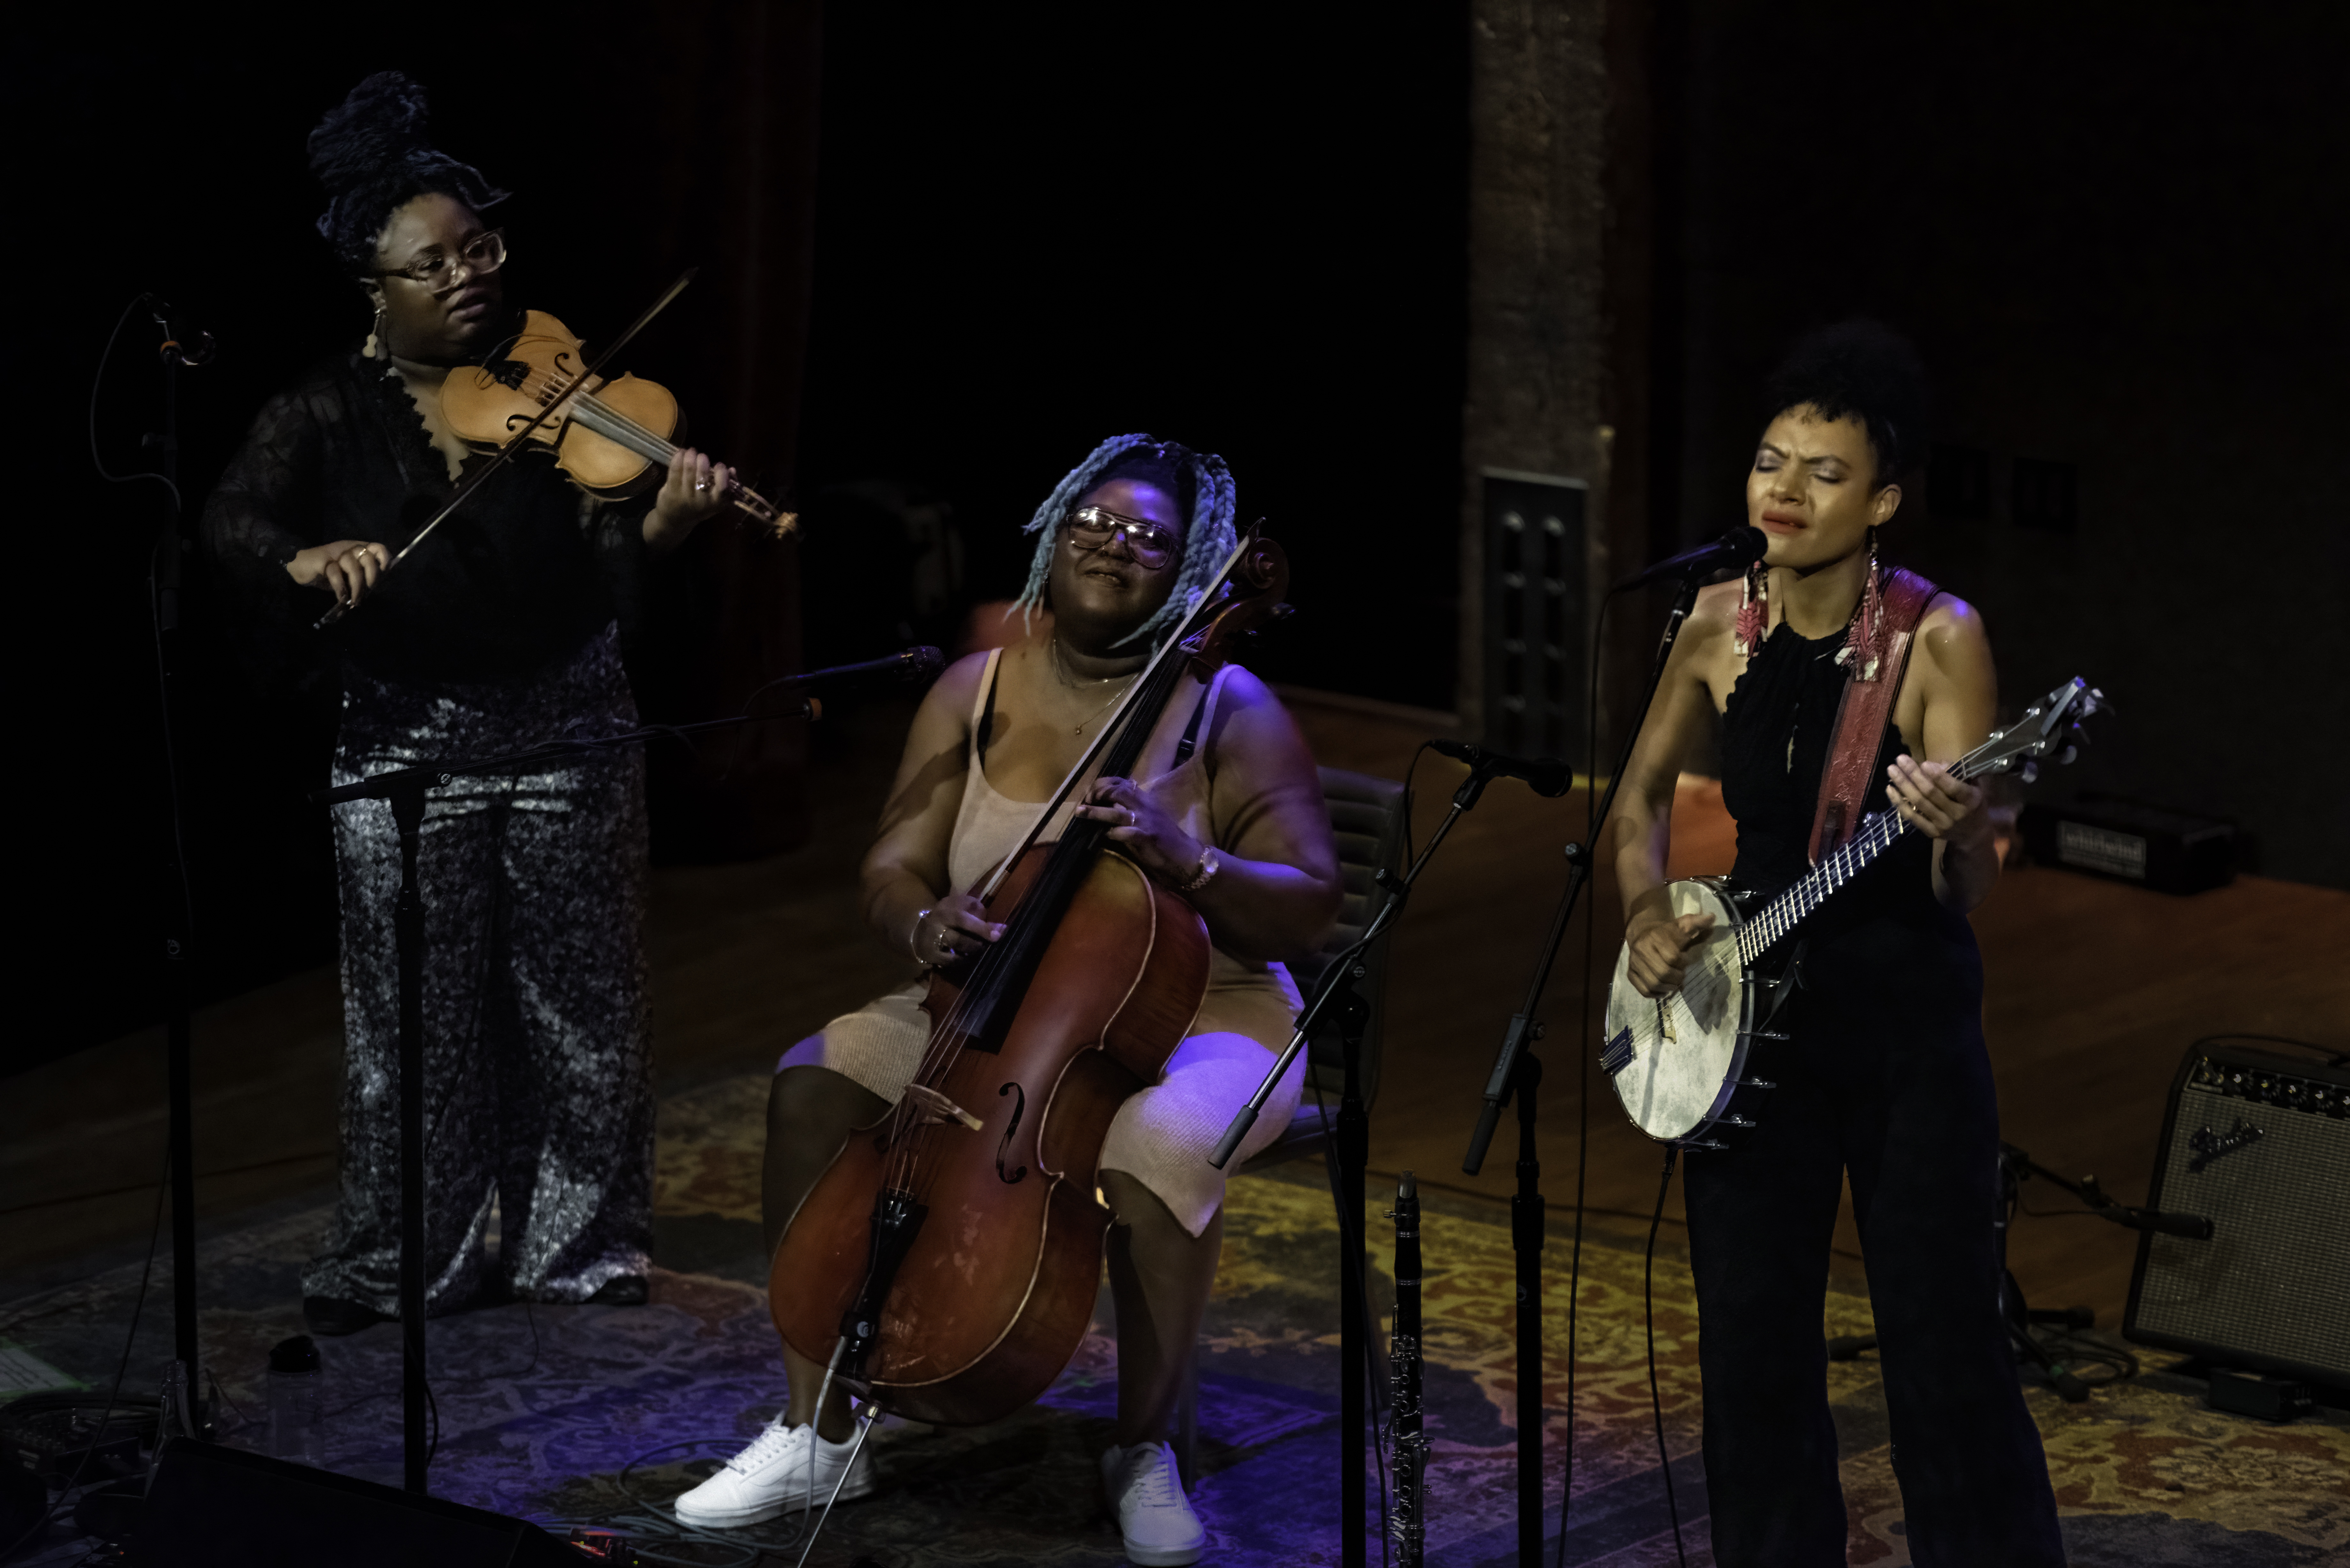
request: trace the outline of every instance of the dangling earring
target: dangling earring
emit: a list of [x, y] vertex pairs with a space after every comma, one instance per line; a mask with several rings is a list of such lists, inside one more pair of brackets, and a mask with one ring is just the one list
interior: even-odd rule
[[1873, 525], [1869, 531], [1869, 565], [1864, 590], [1850, 629], [1846, 649], [1838, 662], [1849, 662], [1856, 669], [1856, 679], [1867, 682], [1877, 680], [1880, 656], [1879, 640], [1882, 615], [1880, 575], [1877, 554], [1877, 530]]
[[1734, 638], [1735, 652], [1742, 657], [1751, 657], [1760, 646], [1767, 634], [1769, 622], [1768, 568], [1759, 558], [1750, 567], [1744, 578], [1742, 604], [1735, 620]]
[[362, 348], [362, 356], [371, 359], [389, 357], [388, 346], [384, 342], [386, 321], [386, 307], [380, 303], [376, 309], [370, 329]]

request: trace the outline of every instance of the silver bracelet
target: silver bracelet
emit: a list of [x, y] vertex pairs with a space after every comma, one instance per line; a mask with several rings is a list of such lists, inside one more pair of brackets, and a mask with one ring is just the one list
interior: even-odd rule
[[1186, 895], [1193, 893], [1205, 887], [1217, 874], [1221, 864], [1217, 852], [1212, 846], [1203, 848], [1198, 870], [1191, 879], [1179, 887], [1176, 890]]
[[922, 923], [932, 912], [931, 909], [926, 908], [919, 912], [908, 938], [910, 954], [916, 962], [931, 967], [915, 945]]

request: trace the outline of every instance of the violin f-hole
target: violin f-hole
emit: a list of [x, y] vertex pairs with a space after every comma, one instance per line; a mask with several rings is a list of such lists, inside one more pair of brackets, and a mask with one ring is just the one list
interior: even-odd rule
[[1017, 1184], [1027, 1174], [1027, 1168], [1023, 1165], [1006, 1173], [1004, 1161], [1005, 1156], [1024, 1113], [1024, 1091], [1016, 1081], [1004, 1083], [999, 1089], [999, 1098], [1007, 1094], [1016, 1095], [1014, 1108], [999, 1145], [994, 1164], [999, 1179], [1006, 1185]]

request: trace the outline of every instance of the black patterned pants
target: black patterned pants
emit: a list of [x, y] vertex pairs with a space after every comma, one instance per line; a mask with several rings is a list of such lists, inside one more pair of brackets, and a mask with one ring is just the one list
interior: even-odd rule
[[[648, 857], [642, 756], [633, 750], [544, 774], [459, 779], [429, 793], [418, 865], [426, 941], [423, 985], [428, 1314], [453, 1310], [480, 1294], [491, 1278], [528, 1299], [578, 1302], [617, 1275], [644, 1273], [650, 1262], [653, 1122], [643, 932]], [[398, 971], [393, 923], [400, 857], [389, 805], [369, 800], [336, 807], [346, 1041], [339, 1198], [330, 1250], [305, 1269], [303, 1292], [394, 1311], [400, 1267]], [[337, 784], [428, 759], [488, 756], [572, 732], [608, 733], [637, 722], [612, 628], [560, 667], [522, 685], [402, 686], [348, 674], [334, 778]], [[494, 1263], [484, 1249], [494, 1203], [500, 1213], [500, 1246]]]

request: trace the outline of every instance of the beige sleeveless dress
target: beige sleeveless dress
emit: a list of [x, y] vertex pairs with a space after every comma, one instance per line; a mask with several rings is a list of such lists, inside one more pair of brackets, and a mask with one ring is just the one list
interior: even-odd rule
[[[1223, 1176], [1207, 1157], [1288, 1041], [1302, 1002], [1286, 969], [1279, 963], [1251, 963], [1212, 949], [1208, 988], [1198, 1013], [1159, 1082], [1131, 1096], [1113, 1119], [1099, 1166], [1131, 1175], [1159, 1198], [1192, 1235], [1200, 1235], [1223, 1201]], [[920, 1065], [930, 1033], [930, 1016], [920, 1009], [928, 981], [920, 981], [835, 1020], [784, 1054], [777, 1068], [816, 1064], [840, 1073], [894, 1104]], [[1229, 848], [1214, 836], [1215, 711], [1232, 667], [1227, 666], [1205, 688], [1180, 687], [1136, 767], [1135, 776], [1200, 841]], [[1043, 805], [1012, 800], [999, 794], [986, 778], [976, 739], [991, 702], [1002, 652], [990, 653], [971, 717], [971, 744], [963, 794], [950, 841], [950, 873], [953, 888], [972, 888], [1022, 842]], [[1234, 1165], [1270, 1144], [1287, 1126], [1302, 1094], [1305, 1062], [1301, 1053], [1260, 1115]], [[1039, 842], [1055, 842], [1075, 811], [1074, 800], [1056, 812]]]

